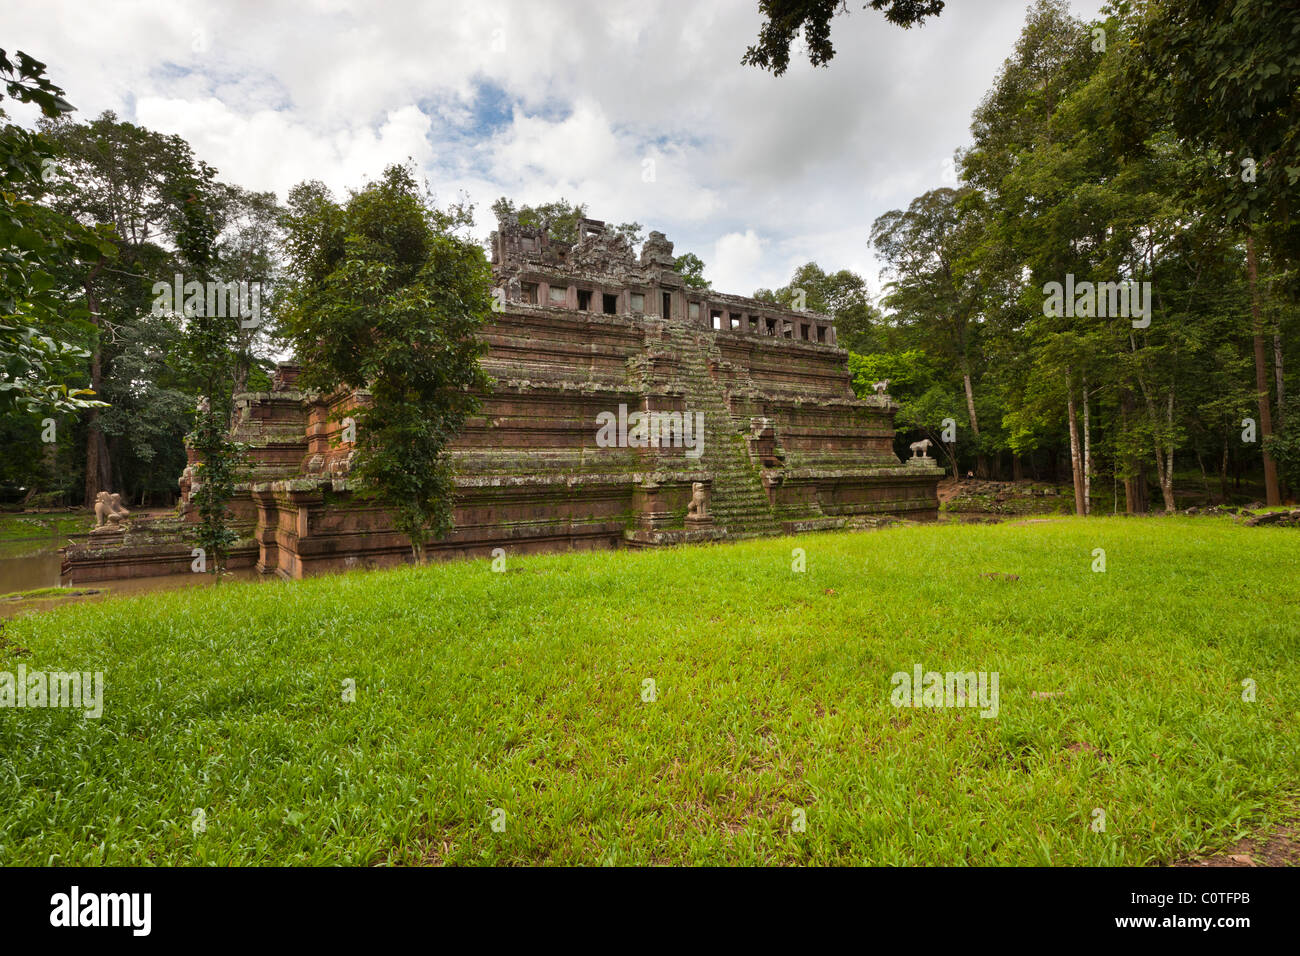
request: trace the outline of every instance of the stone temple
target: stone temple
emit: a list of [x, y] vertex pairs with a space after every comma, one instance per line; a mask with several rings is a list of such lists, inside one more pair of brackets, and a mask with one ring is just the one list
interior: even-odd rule
[[[895, 405], [882, 388], [864, 400], [853, 395], [847, 361], [828, 316], [687, 286], [674, 267], [673, 244], [652, 231], [637, 258], [627, 240], [593, 219], [580, 220], [576, 242], [568, 244], [511, 219], [501, 220], [490, 241], [498, 308], [481, 334], [488, 351], [481, 362], [496, 383], [452, 448], [456, 467], [455, 531], [444, 540], [429, 542], [429, 553], [487, 556], [498, 547], [514, 553], [561, 549], [638, 547], [870, 525], [883, 516], [936, 518], [939, 466], [924, 455], [901, 462], [893, 450]], [[346, 415], [365, 395], [312, 393], [295, 390], [296, 366], [278, 368], [272, 392], [237, 395], [234, 438], [250, 447], [253, 475], [232, 505], [242, 536], [228, 563], [294, 579], [319, 572], [410, 561], [409, 541], [392, 530], [381, 507], [354, 494]], [[66, 565], [74, 583], [190, 570], [191, 558], [182, 523], [192, 519], [187, 468], [178, 522], [154, 521], [68, 548]]]

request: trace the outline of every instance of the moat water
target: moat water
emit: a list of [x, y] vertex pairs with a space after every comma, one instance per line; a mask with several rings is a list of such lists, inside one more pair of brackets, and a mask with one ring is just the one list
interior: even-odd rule
[[[66, 536], [53, 535], [49, 537], [0, 541], [0, 596], [12, 593], [67, 586], [67, 581], [61, 577], [62, 557], [60, 550], [67, 542]], [[182, 573], [161, 576], [102, 581], [68, 588], [70, 595], [22, 601], [0, 600], [0, 620], [19, 614], [43, 610], [77, 601], [101, 600], [105, 598], [191, 587], [211, 586], [215, 581], [211, 575]], [[255, 580], [263, 577], [252, 569], [228, 573], [227, 578]]]
[[0, 594], [60, 586], [61, 557], [59, 550], [66, 540], [56, 534], [45, 538], [0, 541]]

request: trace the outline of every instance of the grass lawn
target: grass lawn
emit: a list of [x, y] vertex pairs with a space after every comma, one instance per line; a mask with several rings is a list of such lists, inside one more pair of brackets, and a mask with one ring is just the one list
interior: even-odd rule
[[0, 513], [0, 540], [18, 540], [59, 536], [86, 532], [95, 526], [95, 513], [82, 510], [44, 513]]
[[[1063, 519], [1027, 523], [917, 526], [649, 552], [609, 552], [510, 558], [504, 574], [484, 560], [290, 582], [238, 583], [68, 606], [8, 621], [0, 632], [0, 669], [104, 671], [103, 717], [95, 721], [74, 710], [0, 709], [0, 864], [740, 863], [745, 864], [1157, 864], [1212, 851], [1296, 813], [1300, 775], [1300, 532], [1208, 518]], [[994, 719], [967, 708], [894, 708], [890, 675], [923, 669], [998, 672], [1001, 704]], [[806, 550], [806, 572], [791, 571], [794, 547]], [[1092, 572], [1094, 548], [1105, 549], [1106, 572]], [[1245, 678], [1255, 681], [1257, 700], [1242, 701]], [[355, 703], [342, 700], [344, 681], [355, 681]], [[194, 833], [194, 810], [203, 809], [207, 830]]]

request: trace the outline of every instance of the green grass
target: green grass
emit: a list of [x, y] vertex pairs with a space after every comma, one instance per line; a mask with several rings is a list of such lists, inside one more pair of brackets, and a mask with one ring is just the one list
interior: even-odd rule
[[[494, 863], [1155, 864], [1213, 850], [1295, 813], [1300, 771], [1300, 535], [1294, 529], [1248, 528], [1215, 518], [1064, 519], [1020, 525], [922, 526], [651, 552], [612, 552], [509, 558], [507, 573], [493, 573], [487, 560], [287, 582], [241, 583], [70, 606], [9, 621], [0, 634], [0, 669], [104, 670], [104, 717], [89, 721], [73, 710], [0, 710], [0, 864]], [[989, 720], [968, 709], [894, 709], [889, 677], [918, 663], [930, 670], [998, 671], [1001, 713]], [[791, 572], [791, 548], [806, 549], [807, 572]], [[1105, 548], [1107, 572], [1092, 573], [1093, 548]], [[1242, 702], [1242, 679], [1256, 681], [1257, 701]], [[207, 831], [192, 833], [193, 809], [205, 809]], [[356, 703], [342, 702], [343, 680], [355, 680]], [[1090, 829], [1095, 807], [1106, 811], [1105, 832]], [[791, 831], [793, 810], [806, 812], [806, 832]], [[642, 702], [644, 680], [656, 682], [657, 700]], [[505, 810], [505, 831], [491, 829], [495, 809]], [[980, 578], [984, 571], [1020, 575], [1018, 580]]]
[[89, 531], [95, 525], [95, 514], [84, 510], [77, 511], [42, 513], [10, 513], [0, 512], [0, 540], [17, 540], [61, 536]]

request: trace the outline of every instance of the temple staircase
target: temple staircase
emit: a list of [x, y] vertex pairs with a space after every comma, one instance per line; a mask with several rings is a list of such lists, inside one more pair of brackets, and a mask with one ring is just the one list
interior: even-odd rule
[[778, 533], [780, 526], [773, 513], [757, 467], [750, 460], [746, 439], [750, 424], [748, 420], [739, 421], [731, 415], [723, 389], [710, 373], [710, 361], [722, 361], [712, 334], [695, 330], [680, 323], [669, 323], [664, 331], [665, 345], [675, 354], [675, 383], [684, 388], [686, 410], [705, 414], [704, 449], [699, 461], [713, 478], [710, 508], [716, 527], [727, 529], [728, 537], [747, 537]]

